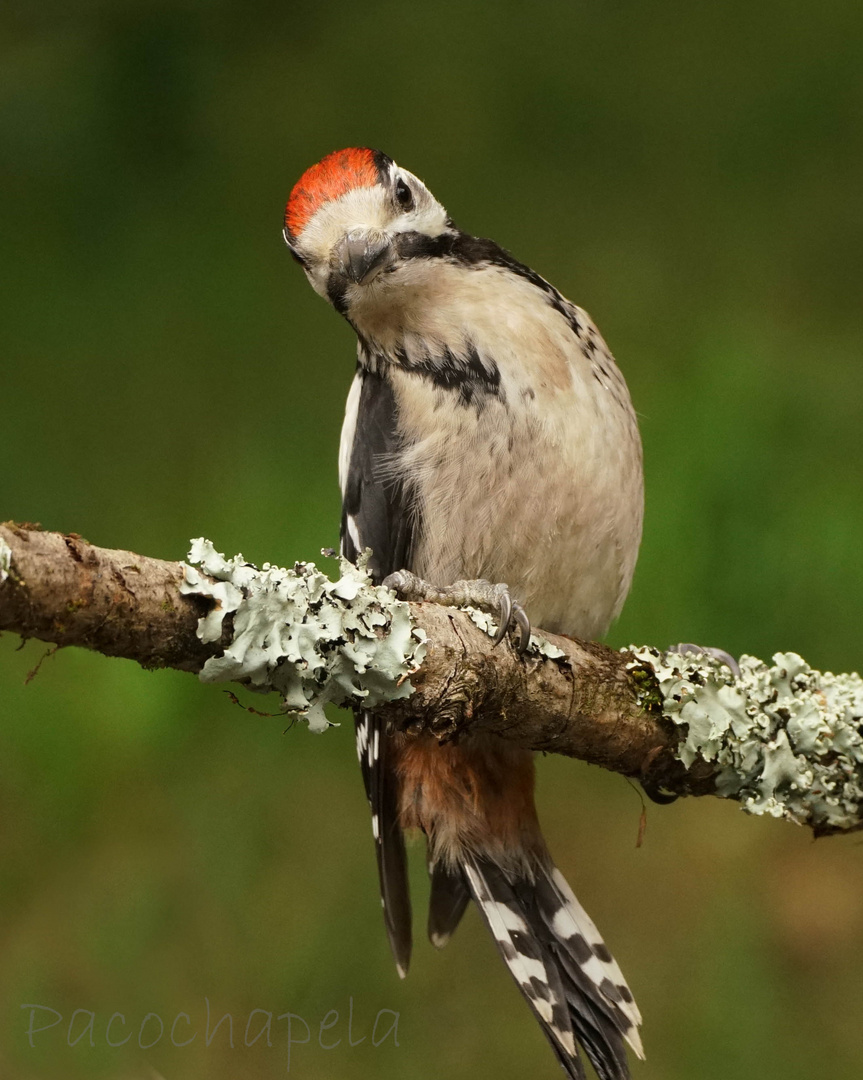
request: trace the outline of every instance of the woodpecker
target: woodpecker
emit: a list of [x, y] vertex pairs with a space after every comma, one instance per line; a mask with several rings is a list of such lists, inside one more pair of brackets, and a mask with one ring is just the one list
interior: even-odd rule
[[[370, 569], [378, 582], [405, 570], [438, 587], [466, 578], [482, 597], [499, 599], [504, 631], [512, 610], [524, 632], [524, 612], [546, 630], [592, 639], [602, 635], [619, 612], [630, 586], [642, 531], [642, 445], [625, 381], [589, 315], [496, 243], [462, 232], [420, 180], [377, 149], [350, 148], [330, 154], [303, 174], [289, 195], [283, 237], [311, 284], [351, 325], [358, 338], [357, 370], [349, 393], [339, 452], [343, 554], [351, 560], [370, 547]], [[533, 754], [493, 735], [468, 735], [442, 746], [432, 737], [390, 734], [372, 714], [356, 713], [357, 749], [371, 811], [386, 929], [400, 976], [407, 973], [412, 943], [404, 832], [415, 828], [425, 834], [431, 886], [427, 933], [435, 947], [444, 946], [473, 898], [514, 978], [568, 1077], [584, 1079], [579, 1043], [602, 1080], [628, 1080], [625, 1040], [641, 1058], [640, 1013], [615, 960], [548, 853], [535, 812]]]

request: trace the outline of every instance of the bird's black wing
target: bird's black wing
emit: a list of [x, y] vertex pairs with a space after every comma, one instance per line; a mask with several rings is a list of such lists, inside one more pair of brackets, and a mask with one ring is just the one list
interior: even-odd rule
[[[341, 552], [353, 562], [366, 547], [373, 549], [368, 568], [377, 582], [398, 569], [409, 568], [416, 524], [407, 487], [392, 476], [392, 459], [399, 447], [397, 402], [387, 375], [360, 369], [350, 396], [343, 434], [342, 459], [347, 464], [342, 480]], [[357, 751], [371, 810], [386, 930], [400, 976], [406, 975], [411, 951], [411, 913], [404, 839], [398, 820], [398, 785], [391, 759], [392, 746], [380, 720], [367, 711], [356, 712]]]
[[398, 570], [410, 568], [415, 529], [415, 516], [408, 489], [404, 483], [393, 476], [392, 461], [399, 447], [397, 403], [387, 375], [360, 370], [356, 377], [360, 384], [359, 393], [356, 397], [356, 414], [343, 489], [341, 540], [343, 554], [353, 561], [368, 546], [372, 551], [369, 567], [375, 582]]

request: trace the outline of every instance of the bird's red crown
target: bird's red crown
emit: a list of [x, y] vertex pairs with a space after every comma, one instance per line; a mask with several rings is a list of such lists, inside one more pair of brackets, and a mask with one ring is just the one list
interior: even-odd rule
[[380, 181], [380, 174], [374, 150], [366, 148], [348, 148], [331, 153], [304, 173], [294, 187], [287, 202], [285, 213], [285, 226], [291, 238], [295, 239], [322, 205], [358, 187], [372, 187]]

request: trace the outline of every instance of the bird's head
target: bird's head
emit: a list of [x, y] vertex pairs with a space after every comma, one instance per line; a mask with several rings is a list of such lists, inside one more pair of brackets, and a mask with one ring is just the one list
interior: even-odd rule
[[402, 279], [412, 259], [455, 235], [455, 229], [446, 212], [420, 180], [380, 151], [364, 148], [350, 148], [331, 153], [304, 173], [291, 192], [285, 211], [284, 238], [293, 256], [300, 262], [314, 289], [346, 314], [356, 305], [361, 306], [370, 291], [379, 293]]

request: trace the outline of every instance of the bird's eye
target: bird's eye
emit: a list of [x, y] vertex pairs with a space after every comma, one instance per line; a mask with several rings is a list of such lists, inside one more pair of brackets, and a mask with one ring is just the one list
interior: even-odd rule
[[397, 183], [395, 191], [396, 200], [401, 208], [406, 211], [412, 209], [414, 203], [414, 199], [411, 190], [404, 180], [400, 178]]

